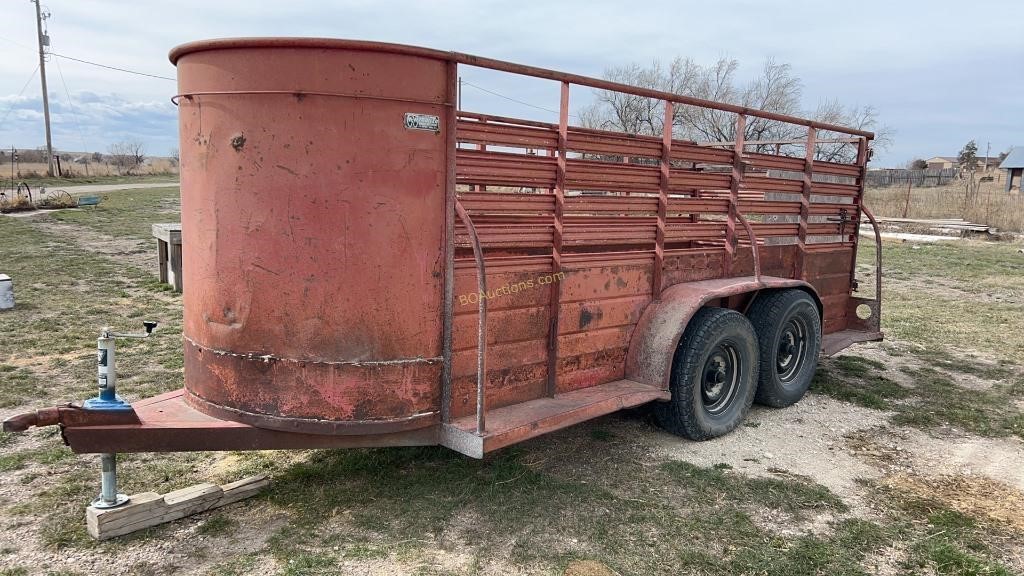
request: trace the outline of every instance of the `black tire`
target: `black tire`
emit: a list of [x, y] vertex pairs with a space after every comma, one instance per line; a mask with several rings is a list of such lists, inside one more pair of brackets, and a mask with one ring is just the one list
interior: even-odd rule
[[777, 408], [787, 407], [797, 402], [804, 396], [812, 381], [816, 370], [821, 346], [821, 322], [817, 305], [810, 295], [801, 290], [792, 289], [766, 293], [758, 296], [747, 313], [757, 335], [759, 344], [760, 371], [755, 401], [764, 405]]
[[748, 319], [738, 312], [722, 308], [702, 308], [692, 317], [683, 334], [675, 354], [670, 385], [672, 396], [671, 401], [658, 403], [654, 407], [655, 418], [659, 425], [671, 433], [695, 440], [706, 440], [726, 434], [738, 426], [746, 416], [752, 403], [756, 385], [758, 369], [758, 352], [756, 336]]

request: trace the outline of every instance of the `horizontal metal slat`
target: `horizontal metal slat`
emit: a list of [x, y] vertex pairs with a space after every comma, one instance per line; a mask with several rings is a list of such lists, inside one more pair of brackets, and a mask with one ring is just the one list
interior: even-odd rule
[[860, 177], [861, 167], [854, 164], [846, 164], [822, 161], [814, 161], [812, 169], [815, 173], [838, 175], [852, 177]]
[[744, 214], [790, 214], [799, 215], [801, 203], [799, 202], [772, 201], [757, 199], [741, 199], [738, 205], [739, 210]]
[[717, 240], [725, 237], [726, 229], [726, 222], [712, 222], [688, 223], [677, 224], [671, 223], [666, 224], [665, 238], [666, 242], [673, 241], [687, 241], [707, 239], [708, 240]]
[[470, 184], [524, 186], [546, 188], [554, 188], [557, 162], [553, 157], [465, 150], [460, 149], [456, 153], [456, 183], [461, 184]]
[[557, 131], [548, 129], [465, 120], [459, 119], [457, 123], [456, 138], [458, 142], [466, 142], [475, 144], [496, 145], [501, 145], [528, 148], [551, 149], [557, 148], [558, 135]]
[[565, 198], [565, 213], [615, 213], [652, 212], [656, 211], [658, 206], [658, 198], [649, 196], [598, 196], [582, 195], [580, 196], [569, 196]]
[[760, 237], [777, 236], [796, 236], [799, 232], [799, 224], [793, 223], [762, 223], [752, 222], [751, 225], [756, 236]]
[[841, 184], [814, 182], [811, 188], [812, 193], [837, 195], [846, 196], [858, 196], [860, 189], [857, 185], [847, 184]]
[[660, 158], [662, 144], [660, 138], [656, 138], [623, 134], [619, 135], [598, 133], [582, 132], [577, 130], [569, 129], [566, 148], [571, 151], [615, 156], [632, 157], [642, 156]]
[[506, 212], [517, 213], [536, 213], [553, 214], [554, 208], [554, 196], [548, 193], [528, 194], [523, 193], [487, 192], [463, 192], [458, 195], [460, 201], [470, 214], [481, 213]]
[[568, 159], [565, 178], [566, 184], [566, 189], [579, 190], [602, 190], [632, 192], [658, 192], [660, 183], [660, 169], [656, 166], [649, 167], [644, 166], [574, 159]]
[[729, 200], [725, 198], [718, 199], [714, 198], [669, 198], [668, 203], [668, 213], [724, 213], [728, 211]]
[[776, 169], [790, 171], [803, 171], [805, 166], [805, 159], [799, 158], [757, 153], [745, 153], [742, 158], [750, 165], [757, 168]]
[[582, 245], [613, 245], [636, 244], [654, 244], [656, 234], [656, 224], [652, 222], [644, 226], [618, 224], [568, 223], [563, 227], [563, 245], [577, 246]]
[[698, 189], [728, 189], [731, 185], [731, 173], [725, 172], [706, 172], [697, 170], [679, 169], [670, 169], [669, 189], [673, 191], [677, 190]]
[[672, 161], [680, 161], [700, 163], [729, 165], [733, 164], [734, 153], [732, 150], [687, 144], [682, 142], [673, 140], [671, 154]]
[[745, 190], [753, 190], [771, 192], [783, 192], [798, 193], [802, 191], [803, 185], [802, 181], [766, 177], [762, 176], [746, 174], [742, 182], [741, 188]]

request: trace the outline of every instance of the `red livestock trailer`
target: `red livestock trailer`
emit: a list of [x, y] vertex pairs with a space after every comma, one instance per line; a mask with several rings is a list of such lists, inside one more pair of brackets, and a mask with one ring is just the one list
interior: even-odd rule
[[[820, 351], [828, 355], [856, 342], [879, 340], [880, 274], [877, 228], [862, 199], [871, 132], [459, 53], [399, 45], [335, 39], [252, 38], [204, 41], [176, 47], [169, 56], [178, 68], [184, 292], [184, 389], [126, 404], [114, 392], [113, 339], [122, 336], [105, 329], [100, 341], [100, 397], [84, 404], [54, 407], [10, 418], [5, 430], [57, 424], [76, 453], [443, 445], [473, 457], [622, 408], [652, 403], [657, 420], [670, 431], [699, 441], [724, 434], [742, 422], [753, 400], [778, 408], [799, 401], [811, 382]], [[548, 80], [560, 98], [557, 124], [461, 111], [457, 106], [459, 65]], [[569, 122], [572, 85], [648, 98], [666, 120], [660, 137], [583, 128]], [[725, 117], [736, 127], [730, 143], [673, 139], [672, 112], [685, 108]], [[856, 297], [855, 263], [862, 214], [876, 230], [875, 297]], [[796, 142], [744, 141], [751, 122], [798, 126], [807, 136]], [[823, 145], [849, 148], [845, 161], [826, 161], [817, 157]]]

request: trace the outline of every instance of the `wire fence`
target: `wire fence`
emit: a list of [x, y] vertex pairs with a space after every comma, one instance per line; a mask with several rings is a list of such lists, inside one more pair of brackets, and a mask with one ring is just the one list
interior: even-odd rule
[[917, 187], [936, 186], [942, 186], [960, 178], [960, 171], [956, 168], [947, 168], [943, 169], [886, 169], [868, 170], [865, 182], [868, 187], [879, 187], [910, 184]]

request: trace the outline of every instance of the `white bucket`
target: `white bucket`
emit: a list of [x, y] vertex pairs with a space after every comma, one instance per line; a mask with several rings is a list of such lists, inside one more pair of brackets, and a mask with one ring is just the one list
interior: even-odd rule
[[0, 310], [13, 309], [15, 304], [13, 287], [13, 283], [10, 277], [4, 274], [0, 274]]

